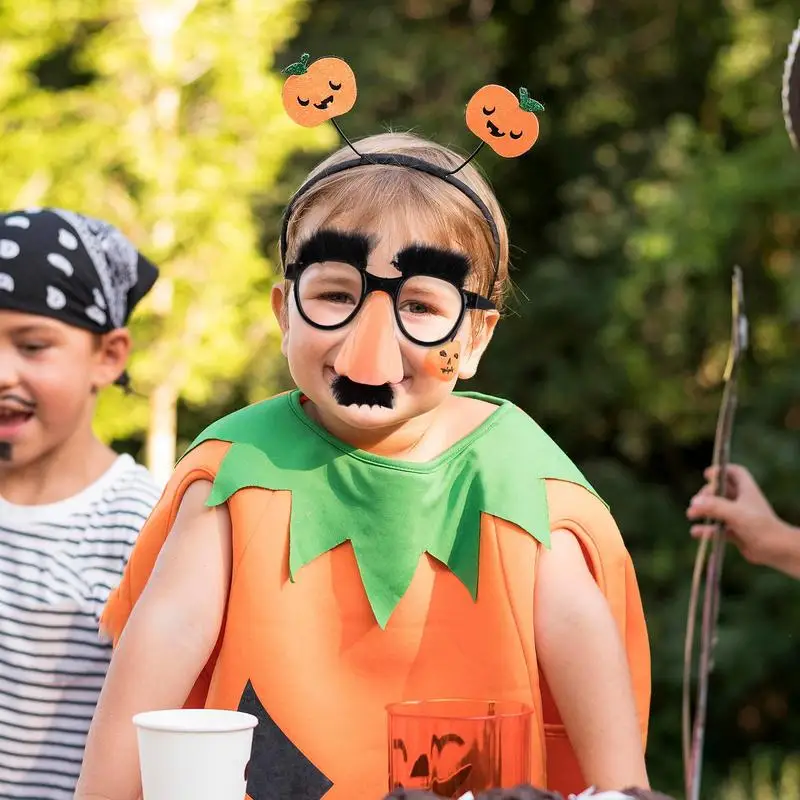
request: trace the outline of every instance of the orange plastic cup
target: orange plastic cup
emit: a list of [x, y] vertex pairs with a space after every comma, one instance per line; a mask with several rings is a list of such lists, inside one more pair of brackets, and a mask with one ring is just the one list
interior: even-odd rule
[[400, 702], [388, 705], [389, 789], [401, 788], [426, 790], [440, 797], [458, 798], [470, 791], [474, 793], [492, 788], [509, 787], [530, 782], [532, 709], [524, 704], [510, 701], [494, 701], [442, 699], [438, 700]]

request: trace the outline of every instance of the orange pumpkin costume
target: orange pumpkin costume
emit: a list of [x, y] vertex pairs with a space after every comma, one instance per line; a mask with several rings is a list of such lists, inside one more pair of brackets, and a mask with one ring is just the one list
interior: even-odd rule
[[[499, 407], [477, 430], [429, 464], [395, 462], [347, 447], [309, 419], [296, 390], [241, 410], [212, 425], [185, 454], [138, 541], [120, 585], [105, 609], [102, 623], [117, 643], [132, 609], [145, 586], [188, 486], [199, 478], [215, 482], [209, 504], [227, 502], [232, 524], [232, 575], [228, 607], [216, 649], [187, 699], [187, 706], [248, 710], [259, 715], [247, 788], [252, 800], [292, 797], [296, 800], [376, 800], [387, 791], [386, 704], [399, 700], [451, 697], [521, 701], [534, 707], [531, 783], [567, 794], [586, 788], [565, 732], [537, 664], [533, 606], [538, 553], [554, 528], [573, 531], [609, 604], [627, 649], [643, 737], [646, 733], [650, 690], [649, 648], [641, 603], [631, 562], [610, 513], [572, 463], [531, 419], [510, 402], [472, 394]], [[440, 475], [450, 497], [429, 496]], [[349, 516], [360, 524], [341, 527]], [[404, 508], [390, 508], [405, 497]]]

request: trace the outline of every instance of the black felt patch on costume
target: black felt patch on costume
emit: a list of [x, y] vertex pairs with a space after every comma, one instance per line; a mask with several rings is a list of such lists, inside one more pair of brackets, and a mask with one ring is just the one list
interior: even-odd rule
[[251, 758], [247, 768], [247, 794], [254, 800], [319, 800], [334, 785], [294, 744], [275, 723], [259, 699], [252, 684], [249, 680], [239, 702], [238, 711], [251, 714], [257, 717], [259, 723], [254, 732]]

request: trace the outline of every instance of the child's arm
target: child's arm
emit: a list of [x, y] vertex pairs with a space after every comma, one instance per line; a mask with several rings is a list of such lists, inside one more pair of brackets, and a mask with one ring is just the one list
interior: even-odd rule
[[551, 549], [542, 551], [536, 579], [534, 622], [538, 659], [563, 721], [587, 784], [603, 790], [620, 789], [627, 786], [649, 787], [645, 765], [641, 734], [625, 651], [612, 614], [586, 563], [579, 541], [567, 530], [553, 531]]
[[207, 481], [196, 481], [186, 490], [172, 529], [163, 547], [147, 585], [131, 614], [112, 659], [88, 736], [82, 770], [75, 796], [76, 800], [103, 798], [110, 800], [136, 800], [141, 792], [135, 727], [130, 720], [140, 711], [181, 707], [217, 643], [228, 596], [231, 566], [231, 540], [230, 521], [226, 505], [209, 509], [205, 505], [212, 484]]

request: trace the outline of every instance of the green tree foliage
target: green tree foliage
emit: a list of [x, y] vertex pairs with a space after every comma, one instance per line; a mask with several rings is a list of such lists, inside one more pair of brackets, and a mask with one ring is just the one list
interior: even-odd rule
[[[576, 454], [612, 504], [635, 557], [650, 622], [654, 661], [654, 710], [650, 752], [653, 779], [673, 791], [680, 789], [679, 684], [687, 595], [694, 545], [687, 540], [683, 509], [709, 459], [730, 327], [729, 271], [737, 261], [744, 268], [753, 344], [742, 382], [742, 408], [734, 444], [734, 456], [751, 466], [783, 512], [800, 518], [796, 489], [800, 466], [797, 431], [798, 273], [800, 158], [791, 151], [780, 115], [781, 66], [797, 13], [791, 4], [623, 4], [555, 4], [525, 48], [522, 19], [506, 11], [507, 52], [516, 54], [500, 74], [505, 79], [524, 71], [545, 76], [549, 126], [539, 150], [515, 170], [505, 167], [496, 177], [513, 200], [512, 222], [523, 219], [537, 223], [515, 226], [516, 242], [528, 253], [520, 262], [519, 283], [527, 298], [518, 324], [501, 331], [499, 344], [510, 353], [525, 353], [517, 371], [489, 370], [488, 378], [528, 408]], [[800, 626], [800, 588], [789, 580], [751, 567], [732, 554], [727, 563], [726, 598], [711, 702], [706, 785], [710, 796], [734, 760], [752, 757], [758, 747], [785, 752], [800, 733], [787, 712], [800, 693], [787, 671], [800, 655], [795, 633]], [[524, 191], [538, 180], [541, 191]], [[553, 174], [543, 187], [539, 176]]]
[[256, 199], [269, 191], [287, 157], [295, 150], [331, 144], [330, 130], [301, 131], [284, 115], [280, 99], [281, 76], [272, 61], [276, 48], [294, 32], [299, 0], [264, 3], [257, 0], [66, 0], [57, 4], [37, 1], [0, 5], [4, 66], [0, 80], [0, 137], [3, 141], [4, 171], [0, 200], [3, 206], [62, 205], [114, 221], [162, 268], [162, 277], [143, 306], [134, 330], [138, 346], [131, 368], [136, 387], [150, 402], [106, 394], [98, 421], [99, 432], [112, 439], [148, 431], [148, 463], [161, 478], [168, 476], [175, 458], [175, 420], [178, 398], [199, 406], [228, 395], [227, 386], [247, 370], [254, 353], [275, 353], [275, 325], [268, 301], [273, 272], [259, 251], [259, 235], [251, 210]]

